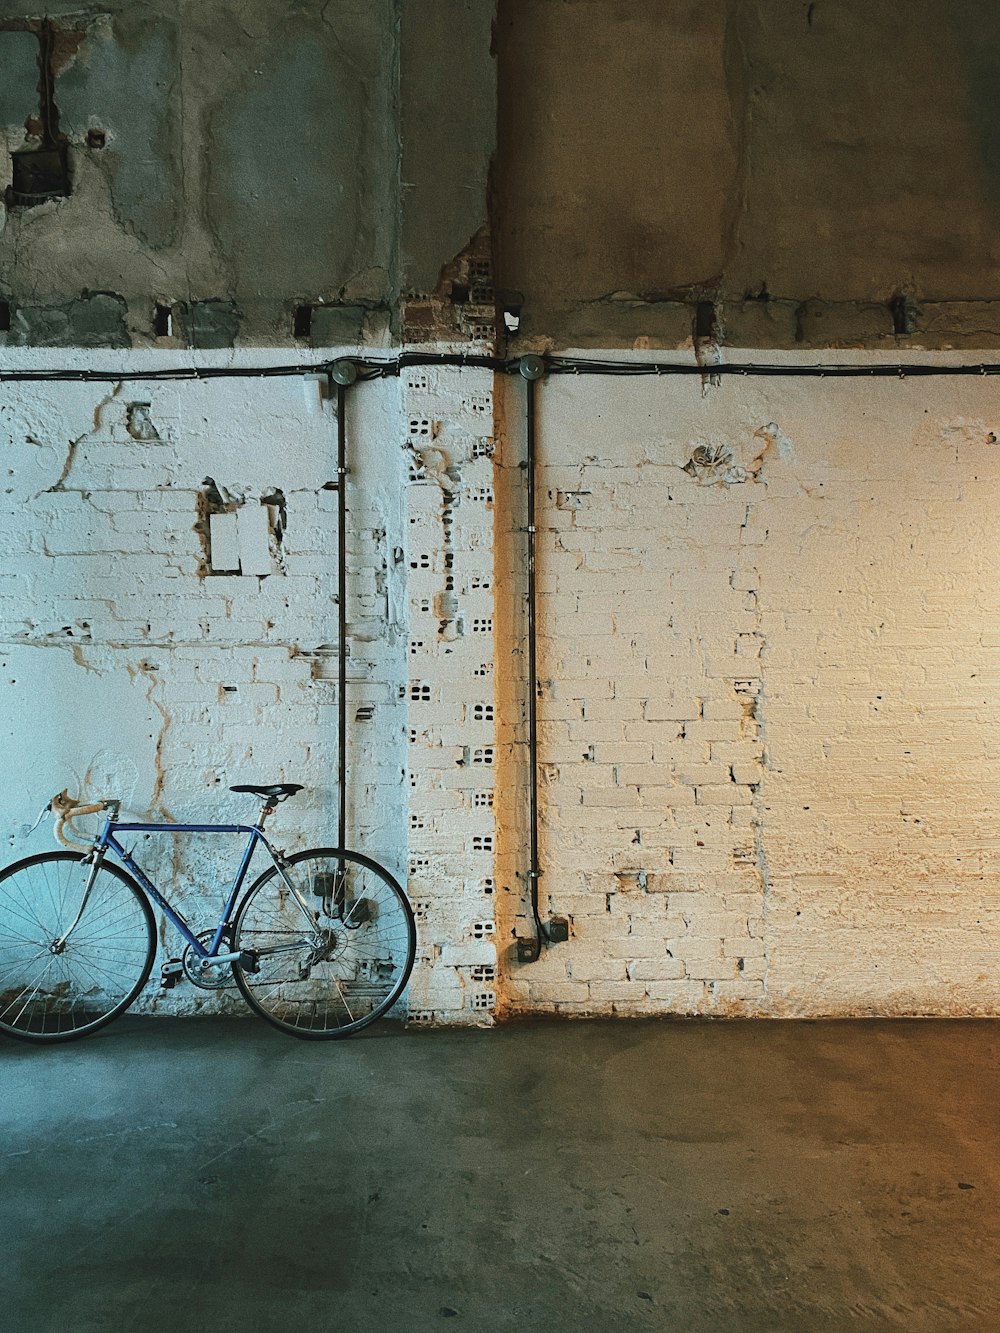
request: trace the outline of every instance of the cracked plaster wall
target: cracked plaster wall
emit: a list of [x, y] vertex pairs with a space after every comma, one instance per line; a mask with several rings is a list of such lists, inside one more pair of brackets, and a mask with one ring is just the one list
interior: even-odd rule
[[[257, 0], [235, 4], [165, 4], [160, 8], [110, 3], [81, 21], [69, 5], [50, 9], [54, 18], [86, 33], [77, 52], [55, 80], [55, 96], [71, 146], [73, 193], [65, 199], [8, 215], [0, 246], [0, 282], [21, 314], [14, 324], [15, 341], [38, 342], [39, 307], [58, 306], [86, 290], [113, 291], [127, 302], [130, 341], [150, 341], [153, 300], [194, 303], [223, 299], [235, 305], [245, 342], [290, 342], [290, 307], [297, 301], [346, 300], [356, 308], [386, 306], [394, 243], [394, 128], [392, 7], [340, 2], [332, 23], [329, 6], [297, 5], [281, 16], [281, 41], [275, 41], [275, 8]], [[9, 148], [20, 142], [31, 103], [6, 119]], [[192, 315], [180, 336], [208, 347]], [[96, 125], [107, 133], [106, 147], [88, 147], [87, 130]], [[23, 42], [23, 34], [0, 33], [0, 51], [7, 41]]]
[[[69, 148], [73, 193], [33, 208], [0, 211], [0, 292], [13, 306], [12, 328], [0, 341], [20, 345], [292, 345], [292, 312], [300, 302], [318, 307], [315, 342], [384, 341], [398, 305], [401, 283], [434, 289], [440, 268], [464, 248], [486, 221], [485, 181], [494, 137], [494, 79], [489, 44], [489, 9], [464, 0], [299, 0], [278, 14], [268, 0], [182, 0], [142, 6], [124, 0], [88, 8], [59, 2], [46, 9], [61, 33], [53, 93]], [[9, 152], [26, 144], [25, 121], [39, 113], [37, 41], [25, 28], [35, 11], [0, 2], [0, 57], [6, 76], [0, 106], [0, 190], [11, 180]], [[124, 304], [121, 316], [94, 307], [84, 329], [69, 308], [93, 292], [110, 294]], [[153, 302], [177, 306], [171, 337], [156, 338]], [[406, 143], [405, 187], [401, 182], [400, 136]], [[213, 317], [213, 303], [229, 311], [221, 326]], [[456, 87], [455, 67], [470, 71]]]

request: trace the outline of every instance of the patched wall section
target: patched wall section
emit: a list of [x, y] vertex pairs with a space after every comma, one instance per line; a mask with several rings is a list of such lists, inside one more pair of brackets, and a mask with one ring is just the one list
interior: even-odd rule
[[496, 822], [497, 725], [495, 691], [504, 658], [496, 636], [493, 555], [494, 488], [493, 377], [487, 372], [414, 366], [403, 374], [405, 421], [409, 657], [407, 763], [409, 791], [409, 893], [418, 923], [418, 953], [423, 965], [410, 987], [410, 1022], [490, 1022], [497, 1005]]
[[[68, 188], [52, 199], [10, 194], [0, 216], [0, 294], [12, 307], [7, 342], [48, 346], [145, 344], [215, 346], [294, 343], [293, 311], [302, 302], [342, 312], [351, 340], [383, 337], [390, 321], [397, 237], [398, 57], [394, 5], [345, 2], [316, 9], [290, 8], [276, 33], [274, 7], [261, 0], [152, 8], [113, 0], [96, 12], [82, 14], [70, 6], [49, 6], [51, 117], [41, 105], [39, 53], [42, 19], [10, 3], [0, 10], [0, 56], [6, 75], [0, 101], [0, 191], [12, 185], [15, 155], [54, 142], [67, 157]], [[110, 293], [121, 303], [124, 319], [97, 319], [88, 344], [73, 321], [59, 323], [63, 311], [94, 293]], [[156, 304], [174, 313], [170, 328], [156, 327]], [[228, 306], [228, 324], [212, 321], [212, 307]]]
[[[539, 391], [541, 914], [570, 916], [572, 937], [522, 968], [512, 960], [511, 933], [525, 930], [516, 867], [523, 864], [524, 814], [513, 809], [501, 832], [503, 956], [510, 960], [509, 1004], [514, 1011], [581, 1013], [809, 1014], [996, 1012], [1000, 995], [988, 958], [996, 932], [993, 773], [1000, 735], [990, 692], [994, 677], [993, 502], [1000, 463], [996, 395], [983, 381], [793, 382], [551, 378]], [[518, 528], [518, 484], [508, 476], [509, 527]], [[507, 409], [508, 429], [516, 433], [520, 401]]]

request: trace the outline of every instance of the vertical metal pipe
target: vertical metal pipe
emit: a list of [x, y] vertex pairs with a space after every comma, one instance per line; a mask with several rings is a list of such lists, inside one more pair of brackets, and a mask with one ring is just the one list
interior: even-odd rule
[[538, 884], [540, 873], [538, 842], [539, 823], [538, 806], [537, 666], [536, 503], [535, 379], [527, 378], [526, 382], [527, 557], [527, 655], [529, 779], [529, 880], [532, 911], [535, 923], [539, 950], [541, 945]]
[[337, 420], [338, 570], [337, 582], [338, 622], [338, 799], [337, 846], [342, 849], [346, 846], [347, 740], [347, 707], [346, 694], [347, 668], [346, 553], [347, 549], [346, 456], [346, 384], [338, 381], [336, 387]]
[[536, 448], [536, 382], [544, 375], [546, 367], [542, 357], [526, 356], [519, 359], [518, 371], [526, 383], [526, 443], [527, 523], [527, 709], [529, 765], [529, 865], [528, 874], [531, 910], [536, 938], [518, 940], [518, 957], [521, 962], [534, 962], [540, 957], [544, 936], [539, 910], [539, 882], [541, 871], [538, 845], [539, 823], [538, 797], [537, 662], [537, 614], [536, 559], [537, 555], [536, 494], [537, 453]]

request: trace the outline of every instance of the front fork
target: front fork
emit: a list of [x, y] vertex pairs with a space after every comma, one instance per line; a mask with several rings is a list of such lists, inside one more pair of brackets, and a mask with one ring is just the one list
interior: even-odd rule
[[79, 908], [73, 921], [63, 934], [50, 945], [50, 951], [54, 954], [61, 954], [68, 940], [80, 922], [86, 909], [97, 875], [103, 863], [105, 852], [104, 847], [96, 847], [85, 855], [83, 862], [90, 861], [90, 867]]

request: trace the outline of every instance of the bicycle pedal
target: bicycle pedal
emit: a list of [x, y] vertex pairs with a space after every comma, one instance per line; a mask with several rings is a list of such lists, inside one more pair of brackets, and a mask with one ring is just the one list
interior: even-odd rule
[[161, 965], [161, 974], [160, 985], [162, 989], [173, 989], [183, 974], [183, 965], [180, 959], [171, 959]]

